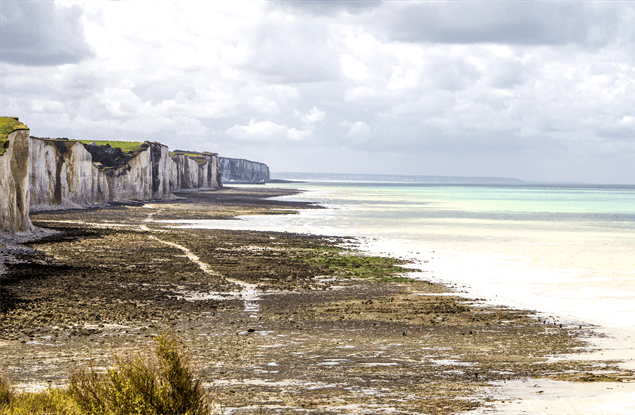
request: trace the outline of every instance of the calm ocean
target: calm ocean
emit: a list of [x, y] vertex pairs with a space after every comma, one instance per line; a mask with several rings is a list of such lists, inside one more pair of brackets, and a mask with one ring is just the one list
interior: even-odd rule
[[[584, 357], [596, 359], [625, 359], [624, 367], [635, 369], [635, 186], [584, 185], [452, 185], [362, 182], [307, 182], [309, 183], [270, 185], [277, 187], [300, 188], [307, 192], [286, 199], [316, 202], [330, 209], [302, 211], [297, 215], [247, 217], [240, 221], [187, 221], [186, 226], [211, 228], [269, 230], [361, 237], [364, 248], [373, 252], [397, 255], [422, 261], [417, 267], [424, 271], [412, 277], [446, 282], [455, 285], [472, 297], [484, 298], [498, 304], [535, 310], [559, 323], [594, 325], [596, 330], [610, 336], [594, 341], [602, 350]], [[601, 396], [572, 385], [558, 392], [567, 406], [559, 409], [569, 413], [620, 412], [635, 410], [635, 389], [606, 390]], [[532, 413], [552, 413], [542, 409], [543, 402], [554, 397], [547, 395], [524, 400], [522, 409]], [[524, 396], [522, 389], [507, 392]], [[559, 413], [557, 405], [552, 403], [553, 413]]]

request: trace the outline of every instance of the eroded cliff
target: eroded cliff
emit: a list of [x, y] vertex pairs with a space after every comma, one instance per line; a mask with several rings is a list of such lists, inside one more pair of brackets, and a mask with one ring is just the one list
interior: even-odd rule
[[0, 117], [0, 163], [0, 234], [31, 231], [32, 227], [29, 217], [29, 153], [30, 149], [29, 130], [24, 124], [20, 123], [17, 117]]
[[193, 189], [218, 188], [222, 187], [222, 181], [219, 169], [219, 159], [218, 154], [206, 152], [200, 153], [177, 150], [170, 155], [176, 163], [179, 172], [180, 188], [185, 189]]
[[0, 117], [0, 233], [13, 233], [33, 230], [29, 217], [29, 211], [83, 208], [115, 201], [164, 199], [172, 197], [172, 192], [181, 189], [210, 189], [222, 187], [218, 154], [177, 151], [171, 154], [166, 146], [156, 142], [137, 142], [73, 140], [31, 137], [28, 128], [15, 117]]
[[269, 181], [270, 177], [269, 167], [263, 163], [240, 159], [220, 157], [219, 160], [219, 167], [224, 183], [231, 181], [241, 183], [263, 183]]
[[124, 153], [120, 148], [113, 148], [109, 144], [101, 146], [62, 139], [46, 139], [31, 137], [31, 167], [30, 173], [31, 211], [85, 207], [110, 201], [131, 200], [146, 200], [167, 198], [179, 188], [177, 164], [169, 157], [168, 148], [162, 144], [149, 142], [139, 143], [137, 150]]

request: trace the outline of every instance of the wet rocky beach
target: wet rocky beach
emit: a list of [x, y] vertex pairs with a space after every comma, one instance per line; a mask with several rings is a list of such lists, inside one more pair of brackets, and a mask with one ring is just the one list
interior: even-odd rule
[[583, 325], [561, 325], [538, 318], [533, 311], [497, 307], [452, 292], [451, 287], [403, 278], [403, 259], [370, 258], [355, 250], [355, 239], [286, 233], [169, 228], [164, 219], [226, 219], [249, 214], [294, 214], [297, 210], [320, 208], [307, 203], [272, 201], [269, 197], [293, 194], [293, 191], [266, 188], [228, 188], [220, 191], [180, 192], [177, 199], [140, 204], [123, 204], [95, 209], [32, 214], [32, 223], [43, 230], [25, 245], [2, 244], [3, 272], [0, 282], [0, 370], [18, 386], [27, 389], [64, 385], [72, 369], [82, 366], [106, 367], [113, 362], [113, 353], [125, 356], [148, 353], [153, 347], [152, 337], [160, 331], [175, 333], [186, 343], [198, 372], [217, 403], [219, 413], [336, 413], [454, 413], [491, 405], [497, 399], [494, 386], [510, 380], [543, 378], [576, 381], [633, 381], [632, 374], [618, 369], [617, 362], [552, 359], [584, 351], [592, 331]]

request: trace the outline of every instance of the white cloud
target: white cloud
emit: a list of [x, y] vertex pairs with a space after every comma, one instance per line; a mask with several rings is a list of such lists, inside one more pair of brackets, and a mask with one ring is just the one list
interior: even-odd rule
[[319, 110], [317, 106], [313, 106], [311, 110], [302, 115], [298, 111], [294, 112], [299, 115], [302, 122], [307, 125], [315, 124], [319, 122], [323, 122], [326, 117], [326, 112]]
[[240, 140], [263, 141], [274, 140], [287, 140], [300, 141], [312, 138], [313, 132], [310, 130], [298, 130], [294, 128], [290, 128], [270, 121], [262, 121], [258, 122], [253, 119], [246, 125], [236, 125], [226, 130], [226, 134], [234, 137]]
[[368, 140], [371, 134], [371, 130], [364, 122], [360, 121], [352, 122], [346, 120], [339, 123], [340, 126], [347, 128], [346, 138], [351, 142], [355, 144], [360, 144]]

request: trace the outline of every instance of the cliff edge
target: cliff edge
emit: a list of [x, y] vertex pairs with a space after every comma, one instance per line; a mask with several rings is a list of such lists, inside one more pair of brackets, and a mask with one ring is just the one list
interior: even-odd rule
[[29, 219], [29, 163], [30, 143], [29, 136], [30, 131], [27, 126], [20, 122], [17, 117], [0, 117], [0, 234], [6, 234], [29, 231], [33, 228]]
[[219, 157], [219, 167], [224, 183], [230, 182], [241, 183], [264, 183], [270, 180], [270, 174], [268, 166], [264, 163], [256, 162], [248, 160], [231, 158]]
[[169, 154], [177, 165], [181, 189], [203, 189], [218, 188], [222, 187], [221, 174], [219, 170], [219, 158], [217, 153], [203, 152], [196, 152], [179, 150], [175, 150]]
[[169, 198], [174, 190], [179, 190], [178, 172], [176, 164], [169, 156], [167, 146], [153, 142], [96, 142], [31, 137], [30, 170], [31, 211], [38, 211], [56, 209], [81, 208], [121, 200], [145, 200]]

